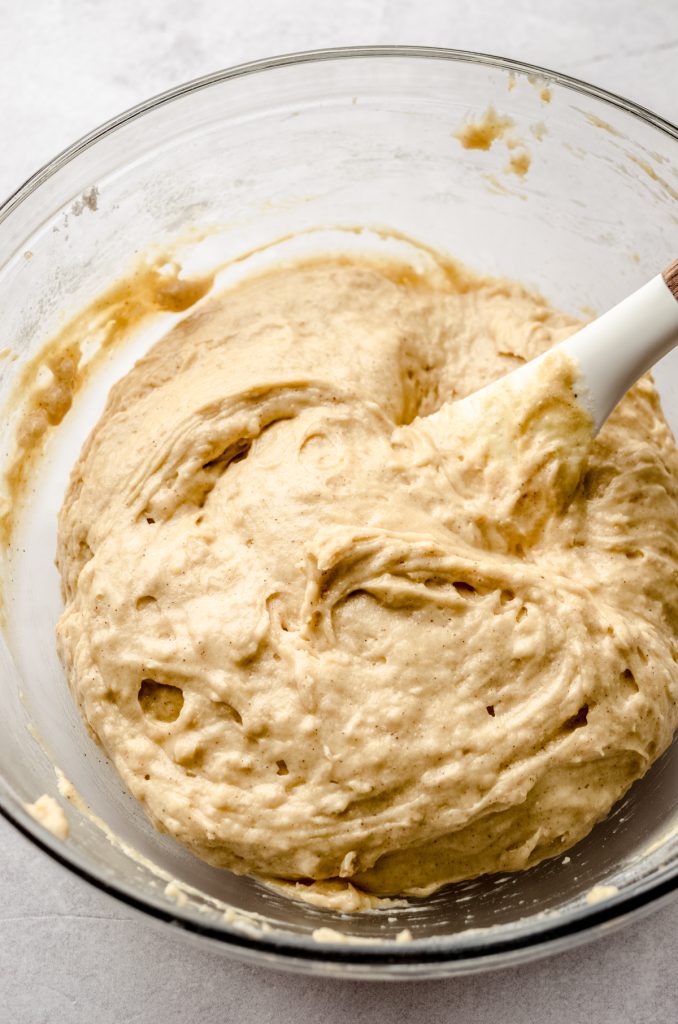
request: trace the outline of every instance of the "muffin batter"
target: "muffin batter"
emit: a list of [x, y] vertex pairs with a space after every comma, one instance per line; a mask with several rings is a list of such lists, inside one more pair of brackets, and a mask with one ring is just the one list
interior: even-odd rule
[[502, 406], [456, 402], [563, 339], [579, 325], [515, 283], [480, 279], [449, 265], [428, 279], [398, 265], [330, 258], [271, 271], [204, 301], [118, 383], [74, 470], [61, 514], [58, 558], [66, 606], [58, 627], [59, 651], [86, 722], [153, 821], [211, 864], [272, 879], [327, 882], [313, 887], [314, 901], [336, 905], [341, 886], [385, 894], [426, 894], [449, 881], [527, 867], [579, 841], [668, 746], [678, 719], [678, 454], [649, 378], [634, 386], [597, 438], [573, 397], [573, 366], [554, 355], [533, 390]]

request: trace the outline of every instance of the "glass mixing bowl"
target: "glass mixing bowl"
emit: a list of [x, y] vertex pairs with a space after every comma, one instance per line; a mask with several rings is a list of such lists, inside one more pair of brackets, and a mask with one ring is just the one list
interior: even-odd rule
[[[0, 300], [3, 352], [0, 397], [7, 402], [26, 364], [64, 320], [125, 271], [133, 254], [170, 243], [190, 225], [198, 232], [218, 226], [234, 255], [300, 230], [329, 225], [387, 227], [448, 252], [479, 271], [518, 278], [570, 313], [602, 311], [656, 273], [678, 250], [678, 130], [644, 109], [576, 80], [509, 60], [456, 51], [387, 47], [317, 52], [272, 59], [205, 77], [142, 104], [79, 141], [28, 181], [0, 210]], [[153, 829], [87, 733], [74, 706], [55, 653], [54, 626], [61, 605], [54, 557], [55, 517], [63, 494], [57, 486], [27, 502], [28, 533], [18, 530], [5, 568], [0, 735], [0, 800], [4, 815], [36, 844], [80, 877], [157, 920], [169, 922], [234, 954], [274, 966], [360, 977], [423, 977], [467, 972], [520, 961], [598, 934], [667, 898], [678, 883], [678, 749], [675, 744], [609, 817], [569, 854], [519, 874], [474, 880], [386, 911], [346, 917], [291, 901], [254, 881], [211, 868]], [[112, 834], [69, 804], [70, 837], [60, 842], [27, 814], [23, 805], [43, 793], [57, 795], [54, 764], [58, 765]], [[464, 148], [455, 134], [465, 121], [478, 119], [490, 104], [514, 123], [489, 149]], [[43, 457], [66, 473], [80, 445], [66, 417]], [[678, 355], [672, 355], [655, 372], [670, 421], [678, 428]], [[5, 405], [2, 453], [6, 459], [14, 427], [13, 406]], [[178, 898], [170, 877], [197, 890]], [[330, 932], [312, 933], [325, 925], [352, 940], [340, 944]], [[395, 941], [408, 928], [412, 941]]]

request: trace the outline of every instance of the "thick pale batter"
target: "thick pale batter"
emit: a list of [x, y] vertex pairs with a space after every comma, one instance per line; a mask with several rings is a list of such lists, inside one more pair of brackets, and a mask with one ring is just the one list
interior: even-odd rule
[[530, 395], [470, 414], [454, 402], [545, 350], [578, 326], [515, 283], [480, 280], [452, 268], [435, 285], [400, 267], [330, 260], [279, 269], [207, 301], [155, 347], [116, 387], [75, 468], [61, 515], [58, 559], [67, 604], [58, 628], [59, 648], [83, 716], [154, 823], [212, 863], [242, 873], [307, 882], [328, 879], [328, 903], [337, 906], [337, 878], [373, 893], [426, 893], [451, 880], [521, 868], [563, 851], [584, 836], [669, 744], [678, 719], [678, 455], [649, 378], [634, 387], [594, 442], [585, 416], [572, 401], [572, 366], [553, 357]]

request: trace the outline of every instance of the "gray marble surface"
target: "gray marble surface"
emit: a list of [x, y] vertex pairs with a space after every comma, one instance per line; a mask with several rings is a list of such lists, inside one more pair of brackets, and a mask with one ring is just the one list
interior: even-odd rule
[[[97, 124], [142, 99], [182, 81], [228, 65], [285, 51], [359, 43], [420, 43], [465, 48], [515, 57], [574, 74], [629, 97], [678, 122], [678, 5], [675, 0], [542, 0], [422, 0], [250, 0], [246, 3], [174, 0], [31, 0], [31, 4], [0, 0], [0, 197], [7, 194], [60, 149]], [[161, 930], [68, 875], [4, 823], [0, 827], [0, 1024], [127, 1024], [133, 1022], [257, 1022], [438, 1022], [536, 1024], [551, 1020], [565, 1024], [673, 1024], [678, 1018], [678, 990], [675, 973], [678, 945], [678, 901], [591, 945], [534, 964], [481, 976], [447, 981], [390, 985], [309, 979], [243, 966], [211, 951], [187, 945], [167, 929]]]

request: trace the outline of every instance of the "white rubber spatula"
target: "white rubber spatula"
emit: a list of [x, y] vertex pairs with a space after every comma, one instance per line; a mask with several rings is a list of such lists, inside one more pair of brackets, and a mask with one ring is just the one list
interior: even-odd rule
[[522, 390], [550, 354], [560, 351], [568, 355], [579, 368], [582, 387], [577, 392], [577, 398], [592, 418], [594, 434], [598, 432], [614, 408], [636, 380], [678, 344], [678, 258], [662, 272], [606, 313], [539, 357], [462, 400], [464, 405], [489, 400], [516, 389]]

